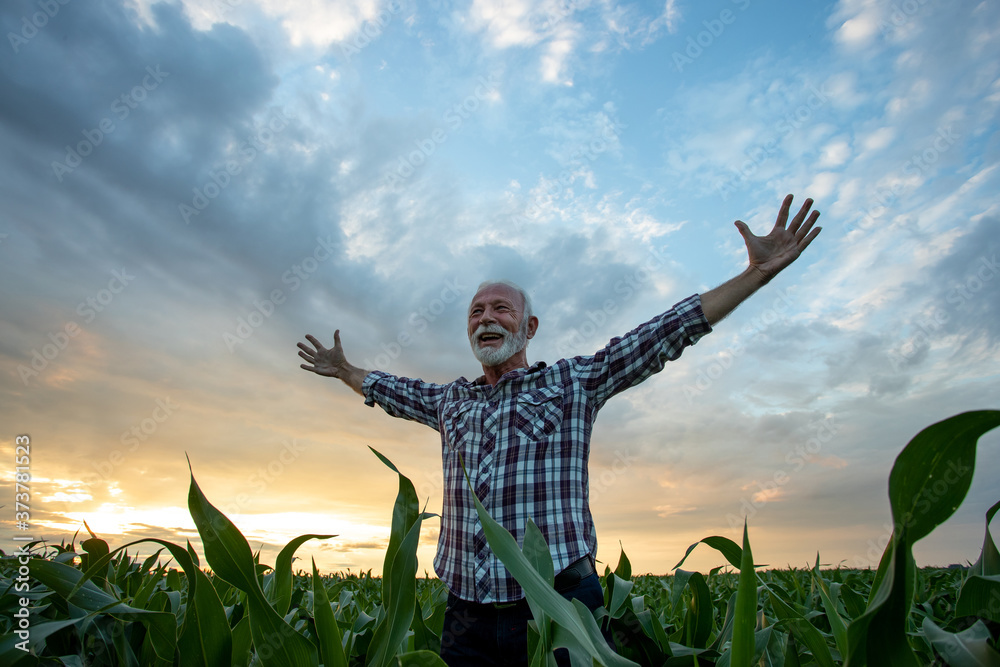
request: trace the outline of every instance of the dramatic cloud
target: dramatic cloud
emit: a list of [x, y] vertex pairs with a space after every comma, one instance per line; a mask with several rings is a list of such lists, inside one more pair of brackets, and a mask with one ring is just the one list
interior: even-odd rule
[[[961, 411], [991, 408], [1000, 359], [1000, 283], [997, 192], [998, 7], [858, 0], [777, 10], [738, 0], [720, 6], [611, 2], [314, 2], [114, 1], [47, 3], [13, 0], [0, 8], [0, 188], [5, 206], [0, 221], [0, 413], [8, 429], [0, 453], [13, 456], [13, 433], [32, 437], [32, 519], [39, 534], [56, 543], [87, 525], [113, 542], [146, 537], [198, 541], [185, 505], [190, 465], [202, 488], [269, 557], [298, 533], [337, 534], [329, 543], [303, 546], [326, 569], [380, 569], [397, 481], [367, 447], [391, 457], [435, 512], [441, 504], [440, 441], [433, 430], [390, 418], [337, 382], [300, 371], [296, 345], [309, 332], [328, 345], [339, 328], [349, 359], [363, 366], [439, 382], [481, 374], [465, 335], [466, 305], [482, 279], [512, 278], [530, 290], [542, 325], [528, 352], [532, 362], [589, 353], [688, 296], [720, 284], [746, 267], [746, 252], [733, 220], [766, 234], [784, 194], [815, 198], [824, 231], [801, 259], [657, 376], [609, 402], [597, 421], [591, 459], [591, 497], [604, 560], [614, 563], [621, 540], [637, 571], [666, 572], [692, 543], [710, 534], [732, 535], [747, 516], [756, 555], [776, 565], [803, 565], [820, 549], [826, 562], [865, 563], [889, 520], [885, 481], [897, 453], [922, 427]], [[983, 454], [969, 495], [952, 522], [917, 546], [922, 563], [962, 562], [979, 556], [983, 513], [995, 498], [1000, 457]], [[428, 521], [419, 556], [429, 570], [438, 526]], [[694, 554], [690, 567], [718, 565], [712, 554]], [[3, 517], [0, 535], [14, 533], [11, 517]], [[998, 435], [989, 434], [981, 451], [996, 449]]]

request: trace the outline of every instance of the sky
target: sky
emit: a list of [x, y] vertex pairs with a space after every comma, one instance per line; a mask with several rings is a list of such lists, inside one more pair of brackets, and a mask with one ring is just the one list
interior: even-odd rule
[[[527, 352], [531, 363], [590, 353], [692, 294], [704, 292], [742, 272], [748, 258], [734, 220], [766, 234], [786, 193], [815, 200], [823, 232], [798, 260], [657, 376], [609, 401], [596, 422], [590, 459], [591, 499], [602, 561], [614, 567], [623, 548], [637, 572], [668, 573], [692, 543], [714, 534], [740, 541], [745, 517], [757, 562], [773, 566], [875, 566], [892, 530], [886, 483], [897, 453], [925, 426], [967, 410], [996, 409], [1000, 356], [999, 173], [1000, 7], [995, 3], [861, 0], [785, 3], [739, 0], [719, 2], [312, 0], [93, 0], [10, 0], [0, 6], [0, 362], [0, 493], [13, 497], [15, 437], [30, 436], [30, 534], [56, 545], [90, 529], [116, 547], [146, 537], [201, 545], [187, 509], [189, 465], [207, 498], [235, 522], [265, 563], [298, 534], [337, 535], [299, 548], [297, 567], [380, 572], [398, 479], [368, 448], [382, 452], [412, 481], [429, 512], [441, 511], [439, 434], [371, 407], [338, 381], [301, 370], [296, 344], [310, 333], [329, 346], [337, 328], [352, 363], [438, 383], [482, 374], [465, 335], [467, 305], [480, 281], [512, 279], [530, 291], [541, 325]], [[976, 561], [982, 544], [985, 511], [1000, 498], [1000, 432], [982, 437], [972, 488], [954, 516], [914, 548], [921, 566]], [[418, 553], [421, 571], [431, 572], [439, 523], [426, 521]], [[704, 571], [725, 563], [720, 554], [702, 545], [683, 566]], [[0, 544], [8, 551], [18, 531], [9, 504], [0, 519]]]

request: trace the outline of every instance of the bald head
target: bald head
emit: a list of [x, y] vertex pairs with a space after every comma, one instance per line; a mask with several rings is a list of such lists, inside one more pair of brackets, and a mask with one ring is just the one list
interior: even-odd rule
[[525, 290], [514, 282], [504, 279], [492, 280], [482, 282], [477, 289], [477, 295], [485, 289], [494, 286], [504, 286], [516, 292], [521, 297], [521, 309], [525, 319], [530, 319], [533, 315], [533, 310], [530, 297]]
[[469, 307], [468, 318], [468, 333], [471, 347], [477, 359], [487, 368], [513, 367], [526, 366], [525, 352], [528, 340], [533, 337], [539, 321], [530, 312], [530, 299], [524, 290], [510, 281], [487, 281], [480, 285]]

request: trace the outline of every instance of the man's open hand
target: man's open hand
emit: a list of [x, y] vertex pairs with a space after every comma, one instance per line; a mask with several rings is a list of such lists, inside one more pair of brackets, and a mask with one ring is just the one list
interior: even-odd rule
[[760, 237], [753, 234], [744, 222], [737, 220], [735, 224], [743, 237], [748, 251], [750, 268], [759, 271], [765, 282], [769, 281], [783, 269], [793, 262], [821, 231], [820, 227], [812, 228], [821, 213], [817, 211], [809, 212], [813, 203], [812, 199], [806, 199], [800, 210], [785, 227], [793, 195], [789, 194], [783, 201], [773, 228], [767, 236]]
[[316, 348], [312, 348], [301, 342], [297, 344], [300, 349], [298, 354], [310, 364], [300, 364], [301, 368], [324, 376], [340, 378], [346, 371], [347, 362], [340, 339], [339, 329], [334, 332], [334, 347], [329, 349], [324, 347], [314, 336], [306, 334], [305, 338]]
[[338, 378], [358, 393], [363, 395], [363, 382], [368, 372], [352, 365], [347, 361], [342, 346], [338, 329], [334, 333], [334, 347], [326, 348], [312, 335], [305, 336], [313, 348], [301, 342], [297, 344], [299, 349], [298, 355], [309, 363], [299, 365], [303, 369], [324, 376]]

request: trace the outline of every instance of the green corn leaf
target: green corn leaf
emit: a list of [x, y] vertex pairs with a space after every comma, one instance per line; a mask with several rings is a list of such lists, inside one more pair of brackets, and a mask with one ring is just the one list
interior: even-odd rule
[[1000, 623], [1000, 575], [983, 576], [979, 575], [972, 575], [963, 583], [956, 606], [955, 611], [956, 616], [971, 616], [990, 620], [996, 623]]
[[394, 659], [412, 623], [416, 605], [416, 575], [418, 568], [416, 553], [422, 520], [434, 515], [419, 513], [416, 494], [412, 482], [406, 477], [384, 456], [372, 449], [382, 462], [397, 474], [399, 481], [399, 488], [394, 506], [389, 548], [392, 556], [387, 553], [382, 581], [384, 616], [376, 625], [365, 663], [371, 667], [388, 667]]
[[848, 651], [844, 667], [854, 667], [891, 665], [895, 667], [917, 667], [916, 658], [906, 639], [905, 631], [914, 574], [913, 558], [908, 549], [900, 548], [908, 543], [905, 527], [900, 537], [894, 539], [889, 552], [888, 565], [883, 580], [864, 615], [854, 620], [848, 628]]
[[619, 618], [624, 612], [628, 605], [630, 593], [633, 587], [633, 581], [621, 578], [617, 573], [613, 572], [607, 576], [607, 587], [611, 594], [608, 606], [609, 615], [613, 618]]
[[720, 551], [730, 564], [739, 569], [741, 565], [742, 555], [742, 550], [736, 543], [727, 538], [719, 536], [711, 536], [702, 539], [688, 547], [683, 557], [672, 569], [678, 569], [690, 554], [699, 544], [703, 543]]
[[959, 414], [925, 428], [911, 440], [896, 459], [889, 480], [889, 496], [894, 522], [893, 537], [882, 558], [867, 610], [848, 626], [848, 649], [845, 667], [892, 665], [896, 667], [916, 667], [917, 659], [907, 640], [906, 625], [914, 592], [915, 566], [912, 554], [913, 544], [951, 517], [968, 492], [974, 470], [978, 440], [983, 434], [1000, 425], [1000, 411], [976, 411]]
[[757, 580], [748, 535], [747, 525], [745, 520], [736, 606], [733, 623], [733, 632], [731, 646], [731, 663], [733, 667], [750, 667], [754, 656], [756, 643], [754, 633], [756, 623], [757, 601]]
[[947, 632], [936, 625], [930, 617], [924, 617], [922, 631], [934, 648], [946, 661], [950, 667], [1000, 667], [1000, 654], [990, 646], [991, 636], [989, 631], [982, 621], [977, 621], [974, 625], [959, 633]]
[[687, 586], [688, 582], [695, 572], [676, 569], [671, 586], [671, 601], [670, 599], [672, 613], [677, 614], [678, 610], [684, 591]]
[[244, 615], [232, 630], [232, 643], [233, 641], [232, 663], [234, 666], [245, 667], [250, 663], [251, 658], [252, 638], [250, 630], [249, 616]]
[[986, 576], [1000, 575], [1000, 552], [992, 538], [990, 531], [990, 524], [994, 517], [1000, 509], [1000, 500], [987, 511], [985, 519], [985, 533], [984, 542], [980, 557], [977, 561], [970, 569], [970, 573]]
[[[529, 519], [525, 529], [525, 534], [523, 540], [522, 552], [536, 572], [543, 578], [550, 587], [554, 586], [554, 566], [548, 546], [539, 528]], [[553, 630], [551, 620], [546, 614], [544, 610], [529, 599], [529, 605], [531, 609], [538, 637], [538, 645], [533, 654], [538, 661], [544, 660], [551, 661], [555, 656], [549, 657], [553, 650]]]
[[416, 554], [422, 520], [433, 515], [421, 514], [400, 543], [388, 575], [383, 578], [389, 578], [392, 594], [392, 602], [385, 610], [385, 615], [380, 623], [376, 625], [366, 664], [372, 667], [386, 667], [391, 663], [411, 625], [416, 603], [416, 574], [418, 565]]
[[[99, 538], [93, 537], [81, 543], [81, 547], [84, 549], [85, 553], [81, 555], [81, 560], [82, 568], [85, 572], [95, 566], [103, 557], [108, 555], [109, 549], [107, 542]], [[106, 567], [108, 560], [103, 560], [104, 566], [103, 571], [94, 573], [93, 578], [102, 583], [107, 583], [106, 574], [107, 567]]]
[[734, 592], [727, 602], [726, 613], [723, 621], [723, 625], [710, 648], [719, 652], [723, 646], [732, 639], [733, 624], [735, 615], [737, 592]]
[[341, 633], [337, 623], [323, 582], [319, 575], [314, 558], [312, 562], [313, 583], [313, 610], [319, 647], [319, 654], [321, 661], [325, 667], [347, 667], [347, 659], [344, 652]]
[[763, 583], [763, 587], [768, 593], [772, 609], [779, 620], [784, 622], [797, 642], [802, 644], [812, 652], [814, 661], [821, 667], [835, 667], [832, 655], [825, 639], [818, 629], [814, 626], [801, 614], [794, 609], [776, 589], [777, 588]]
[[[48, 636], [66, 627], [86, 622], [93, 618], [95, 614], [86, 616], [57, 621], [40, 622], [36, 619], [32, 619], [29, 636], [26, 640], [12, 633], [0, 637], [0, 664], [10, 667], [19, 667], [38, 664], [39, 660], [36, 655]], [[17, 644], [26, 641], [34, 654], [30, 654], [17, 647]]]
[[423, 617], [421, 605], [418, 599], [415, 604], [414, 612], [410, 630], [413, 632], [413, 650], [416, 651], [426, 650], [440, 653], [441, 643], [441, 639], [440, 635], [433, 632], [427, 625]]
[[336, 535], [320, 535], [310, 534], [297, 537], [290, 541], [281, 551], [276, 559], [273, 575], [266, 597], [273, 606], [279, 615], [283, 616], [287, 614], [291, 602], [293, 577], [292, 566], [294, 554], [303, 543], [312, 539], [330, 539]]
[[441, 659], [439, 655], [433, 652], [425, 650], [403, 653], [397, 656], [395, 663], [399, 667], [447, 667], [446, 663]]
[[251, 635], [258, 660], [263, 667], [315, 667], [318, 663], [318, 654], [315, 645], [289, 625], [266, 600], [257, 577], [255, 561], [247, 540], [231, 521], [207, 500], [197, 483], [192, 472], [189, 496], [189, 509], [203, 542], [206, 559], [216, 575], [247, 594], [247, 602]]
[[180, 663], [188, 667], [211, 667], [215, 665], [232, 664], [232, 635], [223, 605], [209, 579], [203, 571], [192, 564], [192, 569], [188, 574], [188, 580], [197, 582], [193, 599], [189, 597], [186, 608], [184, 621], [178, 641]]
[[863, 596], [856, 592], [852, 587], [845, 583], [839, 587], [840, 598], [851, 620], [863, 614], [866, 607], [867, 603]]
[[846, 626], [831, 596], [829, 588], [820, 571], [820, 558], [818, 552], [816, 563], [811, 573], [813, 582], [818, 591], [838, 649], [842, 655], [847, 653], [847, 633]]
[[40, 559], [31, 559], [28, 565], [33, 577], [71, 603], [87, 611], [100, 611], [121, 620], [136, 621], [143, 623], [150, 635], [150, 640], [156, 651], [157, 657], [164, 660], [172, 660], [176, 649], [176, 619], [172, 613], [148, 611], [129, 606], [96, 586], [92, 581], [87, 581], [82, 587], [76, 587], [77, 582], [85, 575], [80, 570], [64, 564]]
[[[390, 460], [373, 448], [369, 447], [372, 452], [390, 469], [397, 473], [398, 479], [398, 491], [393, 510], [390, 537], [383, 563], [383, 573], [389, 572], [400, 544], [417, 520], [420, 513], [419, 500], [412, 482], [400, 472]], [[388, 577], [383, 576], [383, 604], [388, 605], [392, 593], [387, 589], [389, 582]]]
[[977, 411], [963, 413], [934, 424], [924, 429], [913, 438], [896, 459], [889, 478], [889, 494], [895, 526], [906, 526], [910, 545], [923, 538], [952, 515], [966, 496], [973, 477], [978, 439], [983, 434], [1000, 425], [1000, 411]]
[[138, 570], [139, 574], [146, 574], [154, 564], [156, 564], [163, 549], [158, 549], [152, 554], [146, 558]]
[[240, 589], [248, 592], [252, 590], [260, 591], [260, 585], [257, 577], [253, 555], [248, 542], [236, 526], [220, 511], [211, 504], [200, 489], [191, 470], [191, 479], [188, 502], [190, 512], [202, 539], [206, 559], [215, 574]]
[[684, 644], [693, 648], [705, 648], [713, 628], [714, 609], [709, 588], [707, 582], [702, 574], [698, 572], [693, 572], [688, 579], [688, 585], [692, 592], [692, 606], [691, 613], [686, 616], [680, 635]]
[[[557, 624], [554, 644], [557, 648], [563, 645], [568, 649], [577, 650], [580, 646], [590, 658], [603, 666], [634, 665], [636, 664], [614, 653], [603, 640], [593, 642], [590, 625], [600, 635], [596, 622], [589, 610], [581, 617], [578, 608], [557, 592], [542, 575], [537, 572], [519, 548], [512, 535], [492, 518], [475, 495], [470, 482], [469, 487], [488, 542], [490, 547], [523, 589], [530, 605], [535, 605]], [[560, 634], [560, 630], [568, 631]]]
[[[190, 544], [185, 549], [173, 543], [153, 538], [131, 542], [105, 554], [80, 577], [68, 594], [70, 599], [120, 551], [145, 542], [151, 542], [162, 545], [157, 554], [166, 548], [186, 573], [188, 585], [188, 604], [177, 644], [184, 665], [204, 665], [208, 667], [230, 661], [231, 655], [231, 634], [221, 601], [207, 576], [197, 566], [197, 562], [192, 560]], [[158, 577], [149, 577], [133, 601], [136, 606], [145, 607], [145, 602], [157, 584]], [[174, 590], [164, 593], [164, 597], [171, 602], [172, 609], [179, 608], [179, 578]]]
[[614, 572], [615, 575], [624, 580], [630, 580], [632, 575], [631, 563], [626, 554], [623, 547], [622, 548], [620, 543], [620, 548], [621, 548], [619, 561]]
[[[643, 630], [644, 624], [659, 623], [658, 619], [652, 619], [649, 610], [644, 610], [637, 613], [633, 608], [626, 607], [620, 618], [611, 620], [610, 628], [615, 639], [619, 654], [626, 658], [642, 664], [653, 664], [662, 665], [671, 654], [661, 648], [657, 641]], [[640, 619], [640, 614], [646, 618]], [[670, 642], [666, 642], [668, 649]]]

